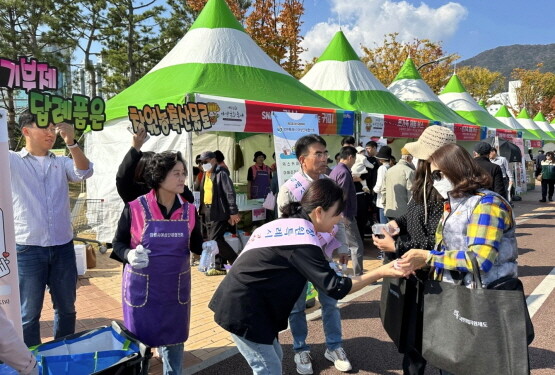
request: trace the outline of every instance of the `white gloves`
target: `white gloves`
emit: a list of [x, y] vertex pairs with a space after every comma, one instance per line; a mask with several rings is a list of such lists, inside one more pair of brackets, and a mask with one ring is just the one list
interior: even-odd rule
[[138, 245], [136, 249], [130, 250], [127, 255], [127, 259], [130, 265], [134, 268], [141, 269], [147, 267], [149, 263], [149, 258], [148, 254], [152, 251], [146, 248], [145, 249], [142, 245]]

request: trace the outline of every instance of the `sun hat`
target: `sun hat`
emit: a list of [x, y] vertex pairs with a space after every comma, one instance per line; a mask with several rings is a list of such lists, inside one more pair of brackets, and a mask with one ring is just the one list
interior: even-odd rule
[[401, 150], [401, 155], [411, 155], [411, 154], [404, 146]]
[[254, 155], [253, 162], [256, 162], [256, 158], [260, 156], [263, 156], [265, 161], [267, 157], [266, 156], [262, 151], [256, 151]]
[[420, 160], [428, 160], [431, 155], [439, 148], [447, 144], [456, 142], [456, 137], [453, 131], [446, 127], [436, 125], [432, 125], [425, 129], [417, 141], [408, 143], [404, 147], [411, 155]]

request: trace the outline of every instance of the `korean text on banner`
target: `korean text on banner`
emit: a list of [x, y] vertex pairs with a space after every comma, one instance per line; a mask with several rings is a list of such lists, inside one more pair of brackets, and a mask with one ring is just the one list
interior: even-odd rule
[[0, 217], [0, 306], [5, 312], [7, 316], [11, 321], [22, 338], [20, 303], [18, 281], [18, 271], [15, 244], [15, 238], [13, 208], [12, 196], [11, 192], [8, 143], [7, 120], [7, 112], [4, 110], [0, 110], [0, 177]]
[[272, 112], [272, 125], [278, 177], [278, 182], [280, 186], [297, 172], [300, 168], [294, 149], [296, 141], [303, 136], [311, 134], [319, 134], [318, 120], [318, 116], [314, 114], [309, 114], [282, 112]]

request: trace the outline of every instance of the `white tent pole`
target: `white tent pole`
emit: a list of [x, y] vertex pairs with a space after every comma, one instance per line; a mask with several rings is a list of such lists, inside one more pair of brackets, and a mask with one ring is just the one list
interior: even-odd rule
[[[193, 142], [192, 137], [193, 133], [192, 132], [186, 132], [186, 143], [188, 148], [187, 153], [186, 159], [188, 174], [188, 185], [190, 190], [192, 191], [194, 190], [193, 161]], [[185, 104], [189, 101], [196, 101], [195, 94], [185, 94]]]

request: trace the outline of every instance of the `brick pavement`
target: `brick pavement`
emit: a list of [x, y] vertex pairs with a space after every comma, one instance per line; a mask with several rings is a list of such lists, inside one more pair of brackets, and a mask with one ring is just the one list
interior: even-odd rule
[[[111, 320], [122, 321], [121, 294], [121, 264], [109, 258], [110, 249], [106, 254], [97, 254], [97, 266], [93, 269], [88, 269], [85, 275], [79, 277], [77, 293], [77, 316], [76, 331], [84, 331], [110, 324]], [[207, 306], [212, 295], [224, 276], [206, 276], [193, 267], [192, 272], [191, 322], [189, 339], [186, 343], [185, 367], [194, 366], [234, 347], [233, 343], [228, 332], [220, 328], [214, 321], [212, 312]], [[53, 313], [52, 304], [47, 292], [41, 319], [41, 334], [43, 343], [52, 340]], [[365, 255], [364, 266], [366, 270], [373, 269], [382, 263], [375, 258], [376, 251], [369, 249], [371, 243], [370, 239], [366, 239], [367, 250]], [[161, 360], [156, 357], [151, 360], [150, 375], [162, 375], [162, 367]], [[369, 282], [362, 280], [361, 284]], [[318, 305], [312, 309], [318, 309]]]

